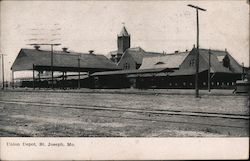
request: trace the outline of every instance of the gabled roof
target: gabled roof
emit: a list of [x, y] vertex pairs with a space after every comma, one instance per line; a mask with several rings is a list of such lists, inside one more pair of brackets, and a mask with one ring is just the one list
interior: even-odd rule
[[122, 57], [127, 57], [125, 56], [130, 55], [134, 60], [137, 64], [142, 64], [142, 61], [144, 57], [151, 57], [155, 56], [164, 55], [163, 53], [149, 52], [147, 52], [140, 47], [133, 47], [135, 48], [130, 48], [126, 49], [126, 50], [122, 56], [120, 60], [120, 61], [124, 58]]
[[166, 54], [158, 56], [144, 57], [140, 69], [147, 69], [164, 68], [179, 68], [179, 67], [187, 56], [189, 52], [179, 52], [181, 53], [170, 54]]
[[[227, 51], [215, 50], [210, 50], [211, 56], [211, 67], [210, 69], [211, 73], [222, 73], [235, 74], [239, 74], [242, 72], [242, 68], [241, 67], [237, 62]], [[209, 50], [207, 49], [199, 49], [199, 53], [201, 58], [205, 61], [205, 64], [200, 65], [199, 72], [199, 73], [208, 70], [209, 56]], [[181, 67], [180, 69], [170, 74], [170, 75], [174, 76], [181, 75], [194, 75], [196, 72], [196, 68], [185, 68]], [[226, 55], [227, 55], [230, 60], [230, 68], [227, 68], [223, 66], [223, 61], [222, 61]], [[193, 50], [190, 52], [195, 52], [195, 50]]]
[[[223, 73], [240, 73], [242, 72], [242, 68], [239, 64], [227, 51], [217, 50], [210, 50], [211, 54], [211, 70], [212, 72]], [[207, 49], [200, 49], [199, 52], [202, 57], [207, 63], [208, 65], [209, 59], [209, 50]], [[223, 66], [223, 58], [227, 55], [230, 61], [230, 68], [227, 68]]]
[[[83, 69], [93, 69], [94, 71], [111, 70], [116, 70], [120, 68], [103, 55], [99, 55], [83, 53], [70, 52], [68, 53], [61, 51], [54, 51], [53, 58], [53, 65], [56, 71], [56, 67], [67, 68], [75, 71], [78, 67], [78, 59], [80, 54], [80, 68]], [[50, 67], [51, 65], [51, 51], [40, 50], [32, 49], [21, 49], [13, 64], [11, 68], [14, 71], [28, 70], [32, 70], [33, 68], [33, 63], [35, 66], [39, 66]]]
[[125, 26], [123, 26], [121, 31], [119, 35], [117, 36], [130, 36], [127, 31]]

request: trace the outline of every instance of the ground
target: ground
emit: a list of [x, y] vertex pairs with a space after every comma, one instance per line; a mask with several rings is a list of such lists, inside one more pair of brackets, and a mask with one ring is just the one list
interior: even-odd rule
[[132, 89], [124, 90], [87, 90], [89, 89], [63, 91], [59, 90], [30, 90], [17, 89], [15, 90], [6, 90], [0, 92], [0, 136], [37, 136], [41, 137], [48, 136], [75, 136], [80, 137], [85, 136], [100, 137], [98, 136], [117, 137], [123, 136], [130, 137], [222, 137], [249, 136], [249, 96], [245, 95], [235, 95], [229, 90], [212, 90], [211, 94], [206, 91], [200, 91], [201, 98], [195, 98], [193, 94], [194, 90], [136, 90]]

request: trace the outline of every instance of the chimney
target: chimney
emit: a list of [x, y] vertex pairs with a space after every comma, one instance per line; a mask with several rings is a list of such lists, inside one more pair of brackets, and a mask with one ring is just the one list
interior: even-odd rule
[[89, 54], [94, 54], [94, 50], [89, 50]]
[[195, 48], [195, 44], [193, 44], [193, 48]]
[[115, 55], [116, 57], [116, 55], [111, 54], [111, 56], [110, 60], [114, 62], [116, 61]]
[[227, 52], [227, 48], [225, 48], [225, 52]]
[[39, 45], [35, 45], [34, 48], [37, 50], [39, 50], [40, 46]]
[[68, 48], [64, 47], [62, 48], [63, 52], [69, 53], [68, 52]]

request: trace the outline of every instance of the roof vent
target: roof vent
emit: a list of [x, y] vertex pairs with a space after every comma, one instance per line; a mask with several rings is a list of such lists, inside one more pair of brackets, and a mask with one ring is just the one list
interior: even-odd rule
[[69, 53], [68, 50], [68, 48], [64, 47], [62, 48], [63, 52], [65, 52]]
[[188, 52], [188, 49], [186, 49], [186, 52]]
[[89, 50], [89, 54], [94, 54], [94, 50]]
[[175, 54], [179, 52], [177, 49], [175, 52]]
[[37, 51], [38, 49], [39, 51], [40, 47], [39, 45], [35, 45], [34, 47]]

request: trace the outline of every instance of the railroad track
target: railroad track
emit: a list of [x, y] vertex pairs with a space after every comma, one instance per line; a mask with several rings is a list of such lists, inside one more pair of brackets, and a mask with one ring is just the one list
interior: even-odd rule
[[184, 111], [172, 110], [156, 110], [140, 109], [128, 108], [108, 106], [90, 105], [79, 105], [67, 104], [53, 103], [33, 102], [24, 101], [14, 100], [0, 100], [0, 103], [15, 104], [25, 105], [42, 106], [57, 107], [70, 108], [79, 109], [98, 110], [114, 111], [125, 112], [142, 113], [151, 114], [155, 114], [174, 115], [190, 116], [203, 117], [210, 117], [221, 118], [234, 119], [238, 119], [249, 120], [249, 115], [236, 114], [222, 113], [201, 112]]
[[[90, 105], [78, 105], [66, 104], [52, 103], [34, 102], [15, 100], [0, 100], [0, 104], [3, 103], [8, 104], [29, 105], [36, 106], [55, 107], [59, 107], [71, 109], [90, 110], [97, 110], [119, 112], [127, 112], [144, 114], [147, 116], [141, 117], [136, 117], [117, 115], [111, 116], [108, 114], [102, 113], [104, 114], [98, 114], [82, 113], [75, 117], [87, 116], [111, 119], [117, 119], [130, 120], [139, 121], [160, 122], [169, 123], [178, 125], [179, 124], [185, 125], [183, 124], [191, 125], [195, 127], [197, 126], [201, 126], [206, 129], [207, 127], [212, 128], [212, 127], [217, 128], [227, 128], [234, 129], [237, 131], [248, 129], [249, 115], [243, 115], [223, 113], [219, 113], [197, 112], [182, 111], [172, 110], [158, 110], [136, 109], [131, 108], [113, 107], [106, 106]], [[204, 117], [203, 121], [187, 120], [183, 119], [177, 120], [172, 120], [167, 117], [163, 117], [167, 115], [175, 115], [191, 117]], [[224, 118], [224, 119], [215, 123], [205, 120], [209, 117], [211, 121], [211, 119], [216, 118]], [[234, 123], [234, 119], [238, 120], [236, 124], [231, 124], [230, 121], [231, 119]], [[225, 119], [229, 120], [225, 125]], [[158, 117], [154, 117], [154, 115], [157, 116]]]

